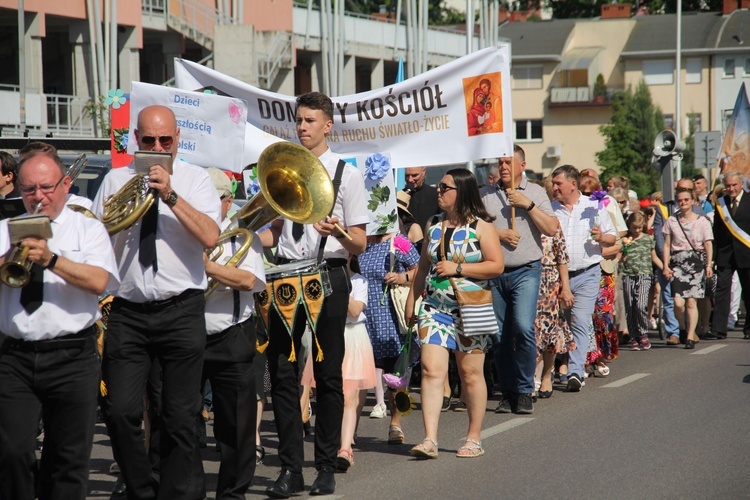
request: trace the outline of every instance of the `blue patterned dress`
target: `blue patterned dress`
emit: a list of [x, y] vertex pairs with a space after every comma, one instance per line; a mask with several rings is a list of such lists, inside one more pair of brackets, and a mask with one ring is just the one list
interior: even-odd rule
[[[391, 299], [390, 293], [386, 293], [384, 303], [381, 304], [385, 288], [384, 277], [390, 270], [390, 255], [391, 243], [389, 239], [378, 243], [368, 243], [364, 252], [358, 256], [361, 274], [368, 280], [368, 304], [366, 312], [367, 327], [376, 361], [388, 358], [396, 358], [400, 353], [403, 340], [398, 331], [398, 320]], [[418, 264], [420, 256], [414, 246], [410, 244], [410, 250], [406, 255], [395, 249], [395, 261], [394, 272], [402, 273]]]
[[[438, 251], [440, 246], [442, 230], [441, 219], [430, 227], [424, 243], [428, 245], [428, 251], [431, 261], [430, 271], [425, 284], [426, 295], [423, 301], [418, 317], [419, 335], [421, 344], [440, 345], [448, 349], [469, 352], [477, 350], [487, 351], [491, 345], [491, 335], [465, 336], [461, 335], [459, 308], [449, 278], [436, 276], [435, 266], [440, 259]], [[463, 255], [463, 262], [470, 263], [482, 262], [483, 258], [476, 232], [477, 220], [470, 224], [452, 229], [447, 227], [446, 234], [450, 239], [446, 247], [446, 260], [458, 261]], [[465, 277], [454, 277], [457, 288], [461, 290], [476, 290], [488, 288], [487, 280], [477, 280]]]

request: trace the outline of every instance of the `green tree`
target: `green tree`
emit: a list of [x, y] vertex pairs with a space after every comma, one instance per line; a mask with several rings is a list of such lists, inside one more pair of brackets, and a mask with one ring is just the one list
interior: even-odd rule
[[658, 173], [652, 167], [653, 142], [656, 136], [665, 127], [663, 113], [653, 102], [647, 85], [642, 80], [633, 92], [630, 88], [615, 93], [612, 105], [612, 113], [609, 123], [600, 127], [599, 131], [605, 138], [605, 150], [596, 153], [597, 162], [604, 168], [602, 177], [607, 178], [617, 174], [629, 178], [631, 188], [641, 196], [645, 196], [657, 190], [659, 180]]
[[[550, 4], [553, 10], [553, 17], [558, 19], [567, 18], [591, 18], [601, 16], [601, 5], [612, 3], [607, 0], [551, 0]], [[632, 0], [634, 1], [620, 1], [621, 4], [628, 3], [632, 4], [632, 12], [635, 13], [637, 9], [644, 6], [649, 14], [675, 14], [678, 0]], [[722, 11], [722, 0], [681, 0], [683, 12], [700, 11]]]

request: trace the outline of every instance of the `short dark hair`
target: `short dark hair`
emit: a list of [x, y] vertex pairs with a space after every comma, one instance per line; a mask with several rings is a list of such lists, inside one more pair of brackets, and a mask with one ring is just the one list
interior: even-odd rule
[[562, 165], [562, 166], [555, 168], [551, 175], [553, 178], [561, 174], [563, 174], [568, 180], [573, 181], [578, 185], [580, 177], [579, 171], [575, 167], [571, 165]]
[[17, 181], [16, 180], [17, 174], [17, 162], [13, 155], [9, 153], [4, 151], [0, 151], [0, 161], [2, 165], [2, 174], [3, 176], [13, 173], [13, 182]]
[[516, 144], [515, 146], [514, 144], [514, 153], [519, 155], [521, 161], [525, 161], [525, 152], [522, 147]]
[[310, 93], [303, 94], [297, 97], [296, 101], [297, 107], [303, 106], [315, 110], [321, 110], [326, 115], [328, 119], [333, 120], [333, 104], [331, 99], [326, 95], [320, 92], [308, 92]]
[[706, 180], [705, 176], [704, 175], [699, 173], [691, 177], [694, 182], [701, 180]]
[[462, 168], [450, 169], [446, 174], [452, 176], [455, 184], [457, 193], [455, 211], [461, 223], [465, 224], [474, 219], [477, 218], [490, 222], [494, 221], [495, 217], [490, 215], [487, 211], [481, 198], [477, 181], [473, 174], [469, 170]]

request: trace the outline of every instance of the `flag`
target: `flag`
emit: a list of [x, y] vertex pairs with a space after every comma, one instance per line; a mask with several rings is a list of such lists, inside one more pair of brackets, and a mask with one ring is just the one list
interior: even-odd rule
[[736, 100], [731, 117], [726, 129], [723, 143], [719, 155], [720, 173], [736, 172], [745, 177], [750, 176], [750, 104], [746, 92], [745, 83], [743, 83]]

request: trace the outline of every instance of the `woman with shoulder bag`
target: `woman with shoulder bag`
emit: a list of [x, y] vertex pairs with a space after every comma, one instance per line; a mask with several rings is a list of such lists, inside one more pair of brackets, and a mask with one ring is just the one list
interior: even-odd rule
[[[488, 312], [485, 292], [489, 293], [488, 280], [502, 274], [504, 263], [501, 247], [490, 216], [482, 203], [475, 177], [467, 169], [454, 169], [447, 172], [438, 185], [438, 203], [444, 214], [435, 217], [425, 228], [425, 238], [416, 276], [406, 304], [406, 314], [412, 324], [416, 321], [421, 347], [422, 376], [421, 399], [426, 438], [410, 450], [410, 454], [418, 458], [436, 458], [438, 454], [438, 426], [443, 396], [443, 385], [448, 369], [449, 351], [454, 350], [462, 385], [462, 397], [468, 407], [469, 429], [457, 454], [460, 458], [478, 457], [484, 454], [480, 439], [480, 434], [487, 403], [487, 390], [483, 370], [485, 354], [491, 344], [491, 336], [499, 330], [491, 308], [491, 294]], [[414, 299], [422, 295], [424, 289], [426, 293], [417, 315]], [[483, 322], [477, 318], [488, 313], [492, 318], [492, 322]]]

